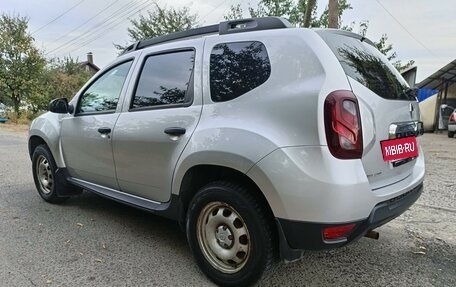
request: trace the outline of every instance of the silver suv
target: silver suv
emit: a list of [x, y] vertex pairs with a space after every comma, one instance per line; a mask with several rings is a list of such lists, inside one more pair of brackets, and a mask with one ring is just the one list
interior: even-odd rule
[[279, 261], [292, 261], [301, 257], [303, 250], [318, 250], [340, 247], [365, 235], [376, 237], [374, 229], [406, 211], [420, 197], [425, 170], [423, 153], [419, 145], [422, 125], [414, 92], [369, 40], [359, 35], [339, 30], [293, 28], [285, 19], [268, 17], [230, 21], [138, 42], [92, 78], [69, 103], [64, 98], [51, 101], [50, 111], [35, 120], [30, 127], [29, 150], [33, 163], [33, 175], [39, 193], [44, 200], [55, 204], [85, 190], [179, 221], [186, 232], [189, 244], [199, 266], [210, 279], [221, 285], [236, 286], [253, 284]]

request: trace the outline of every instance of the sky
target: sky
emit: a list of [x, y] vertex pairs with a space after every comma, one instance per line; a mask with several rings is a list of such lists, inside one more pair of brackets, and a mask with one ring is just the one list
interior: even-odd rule
[[[29, 19], [29, 31], [35, 39], [37, 45], [48, 58], [70, 56], [85, 62], [87, 52], [93, 52], [95, 64], [102, 68], [116, 58], [117, 51], [112, 44], [126, 44], [129, 40], [127, 30], [132, 19], [154, 7], [154, 2], [150, 0], [67, 0], [63, 1], [51, 0], [0, 0], [0, 13], [23, 16]], [[343, 24], [348, 25], [354, 22], [354, 32], [358, 31], [360, 21], [369, 20], [367, 37], [374, 41], [378, 40], [382, 34], [387, 34], [389, 43], [393, 45], [399, 59], [404, 61], [413, 60], [418, 68], [417, 82], [421, 81], [456, 58], [456, 0], [415, 0], [411, 1], [383, 0], [348, 0], [354, 9], [345, 12], [342, 18]], [[245, 10], [249, 5], [256, 7], [258, 0], [214, 0], [210, 1], [198, 0], [157, 0], [158, 5], [177, 8], [188, 7], [192, 13], [197, 14], [200, 25], [210, 25], [224, 20], [223, 16], [228, 12], [231, 5], [241, 3]], [[317, 0], [319, 14], [327, 4], [327, 0]]]

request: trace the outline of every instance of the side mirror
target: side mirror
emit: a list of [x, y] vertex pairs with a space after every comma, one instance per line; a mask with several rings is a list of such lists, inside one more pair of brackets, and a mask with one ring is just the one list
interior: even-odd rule
[[68, 100], [65, 98], [58, 98], [60, 99], [55, 99], [50, 102], [49, 111], [55, 113], [65, 114], [68, 113], [69, 109], [68, 104]]

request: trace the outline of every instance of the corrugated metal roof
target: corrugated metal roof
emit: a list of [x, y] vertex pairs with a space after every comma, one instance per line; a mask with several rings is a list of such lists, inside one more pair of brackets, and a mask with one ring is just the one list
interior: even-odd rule
[[430, 76], [419, 83], [418, 82], [417, 87], [421, 89], [421, 88], [436, 89], [442, 84], [442, 80], [450, 82], [456, 82], [456, 59], [451, 62]]

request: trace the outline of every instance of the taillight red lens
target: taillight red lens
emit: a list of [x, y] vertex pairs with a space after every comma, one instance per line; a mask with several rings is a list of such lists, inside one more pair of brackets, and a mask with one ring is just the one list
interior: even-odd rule
[[456, 121], [455, 116], [455, 115], [453, 112], [450, 116], [449, 121], [452, 122]]
[[328, 146], [332, 155], [340, 159], [354, 159], [361, 158], [363, 150], [362, 133], [361, 122], [358, 101], [354, 94], [350, 91], [342, 90], [331, 92], [327, 97], [324, 104], [324, 112], [326, 136]]
[[356, 224], [346, 224], [348, 225], [344, 225], [329, 227], [323, 229], [323, 236], [325, 240], [331, 240], [340, 239], [345, 237], [354, 229], [355, 225]]

